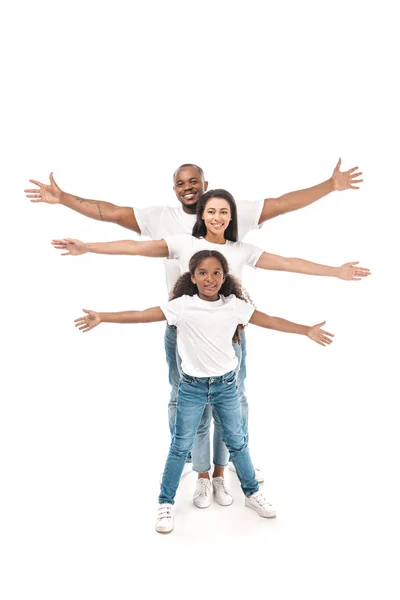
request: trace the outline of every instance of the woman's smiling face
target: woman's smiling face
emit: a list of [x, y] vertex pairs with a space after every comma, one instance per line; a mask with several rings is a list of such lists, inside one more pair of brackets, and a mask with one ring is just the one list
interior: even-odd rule
[[231, 211], [230, 206], [227, 200], [220, 198], [212, 198], [207, 202], [202, 215], [207, 231], [213, 234], [220, 234], [226, 230], [231, 220]]

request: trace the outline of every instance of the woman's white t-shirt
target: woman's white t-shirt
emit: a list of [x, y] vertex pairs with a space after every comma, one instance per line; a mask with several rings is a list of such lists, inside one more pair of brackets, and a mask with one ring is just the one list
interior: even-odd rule
[[228, 262], [230, 273], [241, 281], [243, 277], [243, 266], [250, 266], [254, 268], [264, 250], [256, 246], [242, 242], [234, 242], [226, 240], [225, 244], [218, 244], [212, 243], [202, 238], [197, 238], [191, 235], [185, 234], [172, 236], [164, 237], [168, 247], [170, 259], [174, 259], [178, 261], [180, 272], [182, 274], [188, 271], [189, 262], [191, 257], [197, 252], [204, 249], [215, 250], [224, 255]]
[[194, 377], [206, 377], [219, 376], [236, 369], [238, 363], [232, 343], [232, 338], [238, 325], [247, 325], [255, 309], [251, 304], [239, 299], [233, 294], [227, 297], [221, 295], [218, 300], [214, 302], [202, 300], [197, 295], [193, 296], [184, 295], [169, 302], [161, 307], [168, 324], [177, 326], [177, 341], [178, 351], [182, 361], [182, 368], [183, 372]]

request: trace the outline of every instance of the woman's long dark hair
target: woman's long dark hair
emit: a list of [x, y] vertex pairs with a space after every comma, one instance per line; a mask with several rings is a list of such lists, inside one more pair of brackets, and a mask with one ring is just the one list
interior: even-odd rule
[[[192, 282], [191, 277], [194, 273], [198, 265], [204, 260], [211, 257], [217, 259], [220, 263], [225, 279], [219, 291], [220, 294], [224, 296], [234, 295], [238, 298], [253, 305], [252, 301], [246, 290], [243, 289], [241, 283], [233, 276], [229, 274], [229, 268], [227, 260], [220, 252], [213, 250], [203, 250], [194, 254], [189, 261], [189, 271], [183, 274], [177, 281], [174, 286], [170, 296], [170, 300], [180, 297], [184, 295], [193, 296], [198, 293], [198, 287]], [[240, 332], [243, 328], [243, 325], [239, 325], [236, 330], [233, 337], [233, 342], [240, 344]]]
[[197, 203], [196, 222], [193, 228], [192, 233], [193, 236], [198, 238], [205, 237], [207, 230], [203, 219], [203, 215], [207, 202], [213, 198], [220, 198], [225, 200], [229, 203], [231, 214], [231, 220], [228, 226], [224, 232], [225, 239], [235, 242], [238, 241], [238, 230], [237, 207], [234, 197], [227, 191], [223, 189], [216, 189], [214, 190], [210, 190], [202, 195], [199, 199]]

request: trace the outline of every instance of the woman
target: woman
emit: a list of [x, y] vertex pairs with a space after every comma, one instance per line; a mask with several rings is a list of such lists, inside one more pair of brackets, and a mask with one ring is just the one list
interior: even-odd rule
[[[296, 258], [286, 258], [268, 253], [253, 245], [237, 241], [237, 212], [235, 200], [229, 192], [220, 189], [209, 191], [201, 196], [197, 205], [197, 219], [191, 236], [184, 234], [153, 241], [137, 241], [129, 240], [113, 242], [86, 244], [74, 239], [53, 240], [53, 247], [67, 251], [62, 255], [79, 255], [88, 252], [103, 254], [125, 254], [152, 257], [165, 257], [178, 260], [181, 273], [187, 272], [189, 261], [192, 255], [204, 249], [216, 250], [222, 253], [228, 261], [231, 273], [241, 281], [244, 266], [322, 276], [331, 276], [346, 280], [358, 280], [370, 274], [369, 270], [358, 266], [356, 262], [346, 263], [340, 267], [331, 267]], [[224, 468], [230, 456], [222, 439], [221, 428], [217, 414], [215, 419], [213, 483], [209, 478], [210, 460], [209, 427], [211, 420], [211, 408], [207, 407], [204, 414], [192, 452], [193, 470], [198, 471], [198, 480], [193, 500], [195, 505], [201, 509], [210, 506], [213, 489], [218, 503], [225, 506], [230, 505], [234, 499], [224, 483]], [[242, 332], [239, 344], [234, 345], [238, 360], [238, 392], [241, 403], [244, 431], [247, 438], [248, 433], [248, 406], [244, 389], [245, 369], [245, 337]]]

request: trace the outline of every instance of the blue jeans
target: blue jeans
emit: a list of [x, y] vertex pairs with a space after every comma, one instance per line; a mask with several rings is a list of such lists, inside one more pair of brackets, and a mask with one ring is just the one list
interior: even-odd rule
[[[214, 417], [213, 458], [213, 463], [218, 466], [226, 466], [229, 458], [229, 452], [223, 440], [222, 430], [218, 415], [209, 403], [205, 407], [191, 454], [188, 458], [188, 462], [193, 461], [193, 470], [197, 472], [206, 472], [211, 469], [210, 446], [210, 432], [211, 418]], [[180, 359], [177, 348], [177, 328], [167, 326], [164, 341], [169, 374], [169, 382], [171, 386], [171, 393], [168, 408], [169, 425], [171, 436], [173, 435], [177, 411], [177, 402], [178, 386], [182, 372]], [[238, 393], [242, 414], [244, 435], [248, 443], [248, 405], [245, 392], [246, 364], [246, 337], [243, 329], [240, 333], [241, 344], [234, 344], [235, 353], [238, 359], [238, 366], [236, 370]]]
[[247, 440], [243, 430], [243, 421], [241, 407], [237, 389], [235, 371], [231, 371], [225, 375], [216, 377], [192, 377], [183, 373], [178, 388], [177, 408], [174, 432], [163, 474], [159, 498], [159, 503], [173, 503], [187, 456], [192, 449], [195, 441], [197, 431], [205, 409], [209, 404], [218, 417], [224, 441], [229, 451], [231, 459], [234, 464], [244, 494], [248, 496], [258, 491], [259, 487], [247, 445]]

